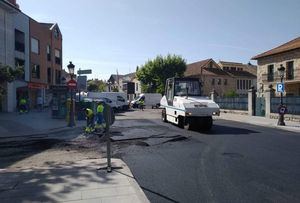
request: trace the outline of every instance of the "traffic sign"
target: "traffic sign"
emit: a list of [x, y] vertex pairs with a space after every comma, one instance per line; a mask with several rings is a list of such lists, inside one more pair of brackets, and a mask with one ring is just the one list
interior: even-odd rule
[[284, 83], [277, 83], [276, 88], [277, 93], [278, 92], [282, 92], [282, 94], [285, 90], [284, 85]]
[[71, 89], [76, 89], [77, 87], [77, 82], [73, 79], [72, 79], [68, 81], [67, 84], [68, 88]]
[[91, 74], [92, 72], [92, 70], [91, 69], [81, 70], [79, 69], [77, 72], [78, 75], [87, 74]]
[[287, 107], [284, 105], [280, 105], [278, 108], [278, 113], [282, 115], [287, 113]]
[[86, 91], [87, 89], [87, 76], [78, 76], [77, 79], [77, 86], [78, 90]]

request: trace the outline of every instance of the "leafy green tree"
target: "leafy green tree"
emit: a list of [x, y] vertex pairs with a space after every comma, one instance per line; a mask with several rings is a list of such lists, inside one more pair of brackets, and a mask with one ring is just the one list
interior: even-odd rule
[[186, 69], [186, 62], [181, 56], [168, 54], [168, 55], [164, 57], [160, 55], [155, 58], [156, 59], [150, 60], [140, 67], [139, 68], [136, 74], [138, 79], [141, 81], [142, 85], [142, 91], [144, 92], [153, 93], [155, 92], [160, 93], [164, 93], [166, 79], [172, 77], [183, 77], [184, 73]]
[[10, 83], [14, 81], [14, 80], [21, 79], [24, 73], [24, 71], [23, 67], [20, 66], [15, 69], [7, 65], [2, 65], [0, 62], [0, 98], [7, 93], [5, 89], [6, 83]]
[[94, 79], [86, 81], [88, 82], [88, 88], [87, 86], [88, 91], [98, 92], [102, 92], [106, 90], [106, 82], [102, 80]]

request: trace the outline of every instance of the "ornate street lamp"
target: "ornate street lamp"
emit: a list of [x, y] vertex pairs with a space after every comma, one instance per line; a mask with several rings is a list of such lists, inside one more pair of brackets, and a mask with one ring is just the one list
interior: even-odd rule
[[[70, 89], [71, 99], [70, 108], [69, 121], [68, 126], [71, 127], [75, 126], [75, 118], [74, 114], [73, 99], [73, 88]], [[72, 81], [74, 76], [75, 64], [74, 66], [70, 60], [68, 67], [67, 65], [71, 79]]]
[[111, 92], [111, 88], [112, 82], [110, 81], [107, 82], [108, 88], [108, 92]]
[[[277, 125], [284, 126], [285, 126], [284, 117], [284, 112], [285, 114], [284, 110], [283, 113], [281, 110], [282, 108], [285, 109], [284, 105], [283, 104], [283, 91], [281, 91], [280, 94], [280, 101], [279, 112], [279, 116]], [[278, 68], [278, 72], [280, 77], [281, 83], [283, 86], [283, 80], [285, 72], [285, 68], [281, 63], [280, 68]]]

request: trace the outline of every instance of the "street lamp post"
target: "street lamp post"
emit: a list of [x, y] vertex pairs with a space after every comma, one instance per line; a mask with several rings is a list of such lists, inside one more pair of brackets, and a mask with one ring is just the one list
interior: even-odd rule
[[[74, 115], [73, 97], [73, 89], [72, 87], [70, 91], [71, 95], [70, 108], [69, 121], [68, 126], [71, 127], [75, 126]], [[74, 74], [75, 64], [74, 66], [70, 60], [68, 67], [67, 65], [71, 79], [72, 80], [73, 80]]]
[[111, 83], [112, 85], [111, 81], [109, 81], [107, 82], [108, 88], [108, 92], [111, 92]]
[[[278, 68], [279, 76], [280, 76], [281, 84], [283, 84], [283, 80], [285, 72], [285, 68], [281, 63], [280, 68]], [[279, 116], [277, 125], [281, 126], [285, 126], [284, 117], [284, 112], [280, 112], [279, 110]], [[283, 91], [281, 91], [280, 94], [280, 105], [279, 109], [283, 107]]]

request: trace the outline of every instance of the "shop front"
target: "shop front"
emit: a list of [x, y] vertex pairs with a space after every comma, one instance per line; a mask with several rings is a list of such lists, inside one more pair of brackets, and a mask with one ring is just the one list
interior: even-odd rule
[[39, 99], [41, 98], [42, 103], [45, 104], [45, 100], [46, 94], [47, 85], [42, 83], [28, 83], [28, 88], [29, 104], [29, 108], [32, 109], [37, 108], [37, 104]]

